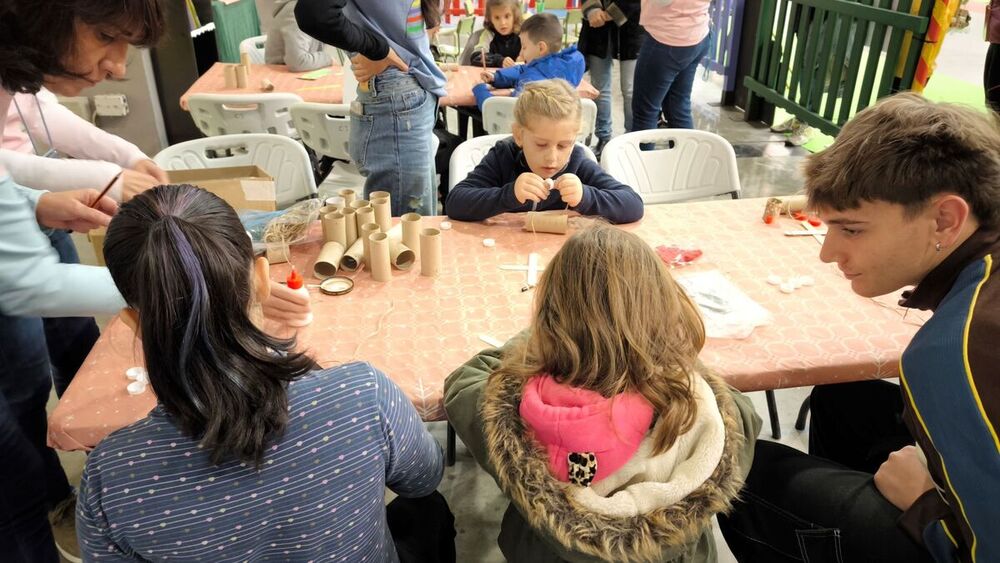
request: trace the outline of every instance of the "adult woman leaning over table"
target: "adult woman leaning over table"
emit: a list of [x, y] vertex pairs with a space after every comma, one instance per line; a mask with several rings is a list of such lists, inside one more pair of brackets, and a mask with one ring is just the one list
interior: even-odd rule
[[[108, 224], [118, 205], [92, 188], [53, 193], [18, 187], [4, 169], [0, 169], [0, 554], [5, 563], [54, 563], [59, 561], [53, 531], [66, 558], [75, 561], [74, 495], [54, 451], [46, 446], [46, 406], [52, 381], [40, 316], [114, 314], [125, 305], [106, 269], [62, 263], [41, 228], [85, 231]], [[153, 45], [162, 35], [164, 0], [2, 0], [0, 10], [0, 116], [6, 116], [14, 93], [36, 93], [43, 85], [57, 94], [73, 96], [107, 78], [124, 76], [128, 47]], [[280, 296], [265, 303], [265, 310], [281, 317], [281, 311], [307, 309], [287, 288], [277, 287], [272, 293]], [[46, 514], [53, 509], [55, 519], [51, 526]], [[0, 136], [5, 126], [0, 120]]]

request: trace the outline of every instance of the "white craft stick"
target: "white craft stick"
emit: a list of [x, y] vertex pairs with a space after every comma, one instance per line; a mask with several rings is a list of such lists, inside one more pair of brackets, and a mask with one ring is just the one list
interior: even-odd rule
[[530, 253], [528, 259], [527, 282], [528, 286], [533, 286], [537, 285], [539, 268], [538, 262], [540, 256], [536, 253]]
[[488, 335], [479, 335], [479, 339], [487, 344], [496, 348], [499, 348], [503, 346], [503, 343], [496, 339]]
[[[528, 271], [529, 267], [522, 265], [500, 265], [498, 269], [509, 271]], [[537, 269], [539, 271], [543, 271], [545, 268], [542, 266], [538, 266]]]
[[828, 233], [825, 231], [812, 231], [805, 230], [801, 231], [788, 231], [784, 232], [785, 237], [786, 236], [824, 236]]

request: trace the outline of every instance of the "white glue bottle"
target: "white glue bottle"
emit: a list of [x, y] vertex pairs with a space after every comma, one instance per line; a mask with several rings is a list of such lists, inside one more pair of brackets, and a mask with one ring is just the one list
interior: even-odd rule
[[[304, 285], [304, 280], [294, 267], [293, 267], [286, 281], [288, 288], [299, 293], [308, 300], [311, 298], [308, 289]], [[313, 320], [313, 314], [311, 311], [302, 318], [288, 321], [287, 325], [294, 327], [303, 327], [309, 325]]]

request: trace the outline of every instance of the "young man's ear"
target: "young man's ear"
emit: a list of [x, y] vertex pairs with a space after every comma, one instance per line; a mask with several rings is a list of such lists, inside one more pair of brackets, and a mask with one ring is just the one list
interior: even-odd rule
[[137, 311], [130, 307], [126, 307], [121, 310], [120, 317], [123, 323], [132, 330], [136, 337], [141, 339], [141, 331], [139, 323], [139, 315]]
[[544, 41], [537, 42], [537, 47], [541, 57], [549, 54], [553, 51], [550, 48], [548, 43]]
[[978, 222], [972, 213], [968, 202], [958, 195], [952, 194], [946, 194], [932, 204], [934, 209], [935, 233], [937, 240], [943, 247], [948, 248], [961, 243], [965, 236], [978, 228]]
[[258, 304], [262, 304], [270, 297], [270, 288], [269, 265], [267, 259], [263, 257], [255, 258], [253, 270], [254, 295]]

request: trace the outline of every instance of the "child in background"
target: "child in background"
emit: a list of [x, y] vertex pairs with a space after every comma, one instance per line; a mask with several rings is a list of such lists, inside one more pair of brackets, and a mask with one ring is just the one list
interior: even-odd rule
[[512, 96], [518, 96], [526, 84], [533, 81], [555, 78], [567, 80], [574, 88], [580, 84], [585, 70], [585, 59], [577, 50], [576, 46], [571, 46], [561, 51], [563, 29], [558, 19], [550, 13], [532, 15], [522, 24], [520, 32], [521, 53], [520, 57], [525, 64], [517, 65], [494, 72], [487, 71], [482, 73], [482, 78], [485, 83], [476, 85], [473, 89], [480, 111], [485, 100], [493, 95], [486, 84], [490, 84], [497, 89], [513, 88]]
[[696, 309], [649, 245], [631, 233], [599, 223], [572, 236], [546, 266], [536, 291], [534, 317], [530, 329], [498, 349], [486, 350], [447, 377], [444, 388], [446, 412], [459, 437], [511, 501], [502, 521], [498, 544], [507, 561], [714, 561], [713, 515], [730, 507], [751, 464], [754, 442], [761, 423], [749, 400], [699, 364], [696, 358], [704, 342], [704, 328]]
[[333, 59], [323, 43], [309, 36], [300, 29], [295, 18], [296, 0], [276, 0], [274, 4], [272, 25], [267, 34], [267, 40], [265, 44], [265, 60], [267, 64], [286, 65], [291, 72], [304, 72], [329, 67], [333, 64]]
[[585, 215], [599, 215], [615, 223], [627, 223], [639, 220], [643, 214], [643, 201], [634, 190], [611, 177], [575, 143], [580, 130], [581, 105], [578, 93], [565, 80], [553, 79], [529, 83], [516, 102], [512, 138], [498, 142], [467, 177], [449, 192], [446, 207], [449, 217], [457, 220], [478, 221], [501, 213], [569, 208]]
[[[159, 403], [146, 418], [106, 436], [89, 456], [79, 491], [77, 530], [85, 560], [152, 561], [209, 559], [319, 559], [397, 561], [397, 554], [410, 554], [408, 561], [455, 562], [453, 518], [443, 497], [434, 492], [443, 474], [443, 453], [406, 396], [385, 374], [360, 361], [322, 370], [304, 353], [295, 351], [295, 340], [277, 340], [259, 329], [258, 305], [269, 296], [268, 261], [253, 256], [251, 242], [234, 210], [215, 194], [191, 186], [170, 184], [144, 192], [122, 206], [108, 228], [105, 251], [108, 269], [128, 305], [121, 316], [141, 340], [149, 379]], [[401, 495], [386, 507], [383, 499], [386, 486]], [[392, 525], [402, 513], [405, 526]], [[409, 516], [416, 509], [421, 519]]]
[[485, 8], [484, 29], [472, 34], [463, 51], [460, 64], [498, 68], [509, 68], [515, 65], [521, 51], [521, 41], [519, 35], [522, 22], [521, 4], [519, 0], [487, 0]]

